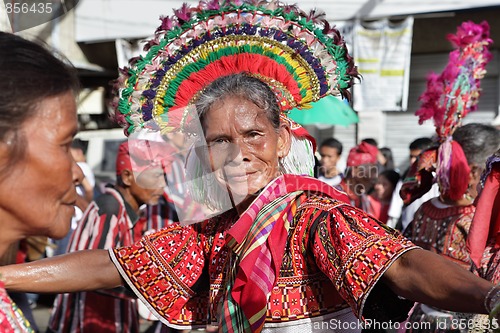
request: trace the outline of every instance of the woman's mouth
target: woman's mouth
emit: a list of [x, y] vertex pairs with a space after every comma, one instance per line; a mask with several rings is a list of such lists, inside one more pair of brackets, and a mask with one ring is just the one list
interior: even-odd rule
[[226, 180], [232, 182], [247, 182], [252, 172], [246, 172], [244, 173], [229, 173], [231, 174], [226, 173], [225, 176]]

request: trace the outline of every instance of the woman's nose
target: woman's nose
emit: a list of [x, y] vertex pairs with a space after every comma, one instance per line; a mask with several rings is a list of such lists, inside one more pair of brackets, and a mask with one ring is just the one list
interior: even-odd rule
[[250, 151], [246, 144], [240, 141], [241, 142], [236, 142], [231, 144], [230, 148], [230, 152], [228, 155], [228, 163], [236, 163], [238, 164], [245, 161], [249, 161], [250, 159]]
[[82, 170], [74, 160], [73, 159], [72, 166], [72, 174], [73, 182], [76, 186], [77, 185], [81, 184], [84, 178], [84, 175]]

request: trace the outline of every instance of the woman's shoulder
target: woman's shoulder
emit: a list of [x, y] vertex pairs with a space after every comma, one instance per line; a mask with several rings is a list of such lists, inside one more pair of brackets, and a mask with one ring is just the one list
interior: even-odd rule
[[332, 211], [342, 206], [350, 206], [342, 201], [328, 196], [317, 194], [310, 194], [305, 197], [304, 201], [302, 201], [297, 210], [309, 210], [314, 209], [326, 211]]

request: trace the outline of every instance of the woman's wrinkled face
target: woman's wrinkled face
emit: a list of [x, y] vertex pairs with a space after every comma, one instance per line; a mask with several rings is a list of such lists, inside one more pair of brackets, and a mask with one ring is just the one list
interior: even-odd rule
[[211, 168], [215, 173], [216, 180], [223, 188], [227, 188], [235, 204], [242, 202], [254, 197], [257, 193], [279, 175], [279, 159], [287, 154], [290, 147], [290, 129], [282, 123], [278, 129], [274, 128], [263, 110], [248, 100], [235, 96], [229, 96], [214, 104], [206, 114], [203, 122]]
[[469, 177], [469, 186], [467, 192], [467, 194], [471, 197], [469, 198], [475, 199], [478, 195], [480, 191], [480, 185], [481, 175], [484, 170], [485, 169], [476, 165], [471, 165], [471, 171]]
[[9, 177], [2, 177], [0, 184], [0, 216], [4, 219], [10, 219], [12, 227], [17, 235], [44, 235], [54, 238], [60, 238], [66, 235], [69, 230], [71, 218], [74, 213], [74, 207], [77, 196], [75, 182], [83, 178], [81, 171], [73, 159], [70, 149], [73, 138], [77, 131], [77, 118], [75, 98], [71, 91], [57, 96], [47, 98], [38, 103], [36, 115], [25, 122], [22, 126], [19, 134], [26, 139], [25, 154], [21, 160], [7, 170]]

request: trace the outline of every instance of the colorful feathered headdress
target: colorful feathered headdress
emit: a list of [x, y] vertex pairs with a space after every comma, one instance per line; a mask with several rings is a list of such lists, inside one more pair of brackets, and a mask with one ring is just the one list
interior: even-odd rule
[[[167, 132], [178, 128], [182, 129], [199, 94], [217, 78], [242, 73], [256, 78], [267, 84], [274, 93], [283, 114], [294, 108], [307, 108], [309, 104], [329, 95], [348, 96], [353, 80], [358, 74], [341, 36], [324, 18], [324, 14], [316, 11], [307, 14], [295, 6], [288, 6], [275, 1], [210, 0], [201, 2], [195, 7], [184, 5], [170, 17], [164, 17], [152, 40], [146, 46], [147, 55], [132, 60], [129, 68], [122, 70], [116, 85], [117, 96], [115, 117], [131, 136], [143, 129]], [[266, 287], [254, 285], [242, 291], [239, 274], [234, 283], [237, 290], [229, 292], [223, 305], [220, 327], [222, 331], [241, 332], [260, 331], [264, 321], [268, 293]], [[223, 200], [209, 201], [219, 198], [210, 194], [211, 189], [217, 186], [212, 170], [204, 171], [195, 154], [188, 154], [185, 168], [194, 172], [189, 178], [189, 191], [197, 202], [204, 202], [211, 208], [224, 212], [229, 206], [217, 206]], [[280, 166], [287, 170], [287, 165], [291, 165], [301, 175], [302, 165], [311, 171], [314, 164], [313, 152], [309, 147], [302, 128], [294, 124], [288, 119], [282, 119], [290, 122], [293, 135], [303, 141], [294, 145], [293, 137], [290, 153], [280, 160]], [[222, 187], [217, 193], [228, 190]], [[289, 161], [292, 152], [297, 153]]]
[[432, 73], [428, 76], [427, 89], [418, 99], [423, 102], [419, 110], [415, 113], [419, 118], [420, 124], [429, 119], [433, 118], [438, 137], [442, 142], [452, 135], [455, 129], [460, 125], [461, 121], [468, 113], [477, 109], [478, 100], [481, 92], [480, 83], [486, 72], [485, 67], [492, 57], [489, 48], [492, 41], [489, 37], [489, 24], [485, 21], [479, 24], [468, 21], [458, 27], [456, 35], [450, 34], [446, 37], [457, 48], [449, 54], [449, 61], [446, 67], [440, 75]]
[[177, 126], [184, 116], [181, 111], [191, 104], [202, 89], [219, 77], [231, 74], [245, 72], [260, 79], [269, 85], [276, 95], [281, 109], [285, 112], [294, 108], [307, 108], [309, 104], [327, 95], [341, 95], [348, 98], [353, 79], [358, 74], [341, 36], [324, 18], [324, 14], [313, 10], [308, 15], [295, 6], [284, 5], [276, 1], [236, 1], [213, 0], [200, 2], [195, 8], [185, 4], [170, 17], [162, 17], [162, 22], [154, 37], [145, 47], [147, 54], [132, 60], [129, 68], [123, 69], [116, 83], [117, 98], [115, 102], [115, 118], [130, 134], [142, 128], [156, 128], [166, 132]]
[[[423, 105], [415, 113], [419, 118], [420, 124], [429, 119], [433, 119], [440, 146], [434, 152], [434, 164], [421, 166], [414, 175], [409, 177], [407, 188], [403, 190], [408, 203], [410, 200], [410, 187], [420, 186], [420, 172], [428, 172], [435, 171], [440, 188], [442, 194], [453, 200], [458, 200], [466, 193], [470, 170], [464, 153], [460, 145], [451, 139], [455, 129], [459, 127], [463, 118], [470, 112], [476, 110], [481, 91], [480, 82], [486, 72], [485, 67], [492, 57], [489, 48], [492, 41], [489, 37], [489, 24], [485, 21], [479, 24], [468, 21], [459, 26], [455, 35], [450, 34], [446, 37], [457, 48], [449, 54], [449, 61], [446, 67], [440, 75], [432, 73], [428, 76], [426, 90], [419, 98]], [[431, 160], [427, 152], [426, 157], [427, 165]]]

